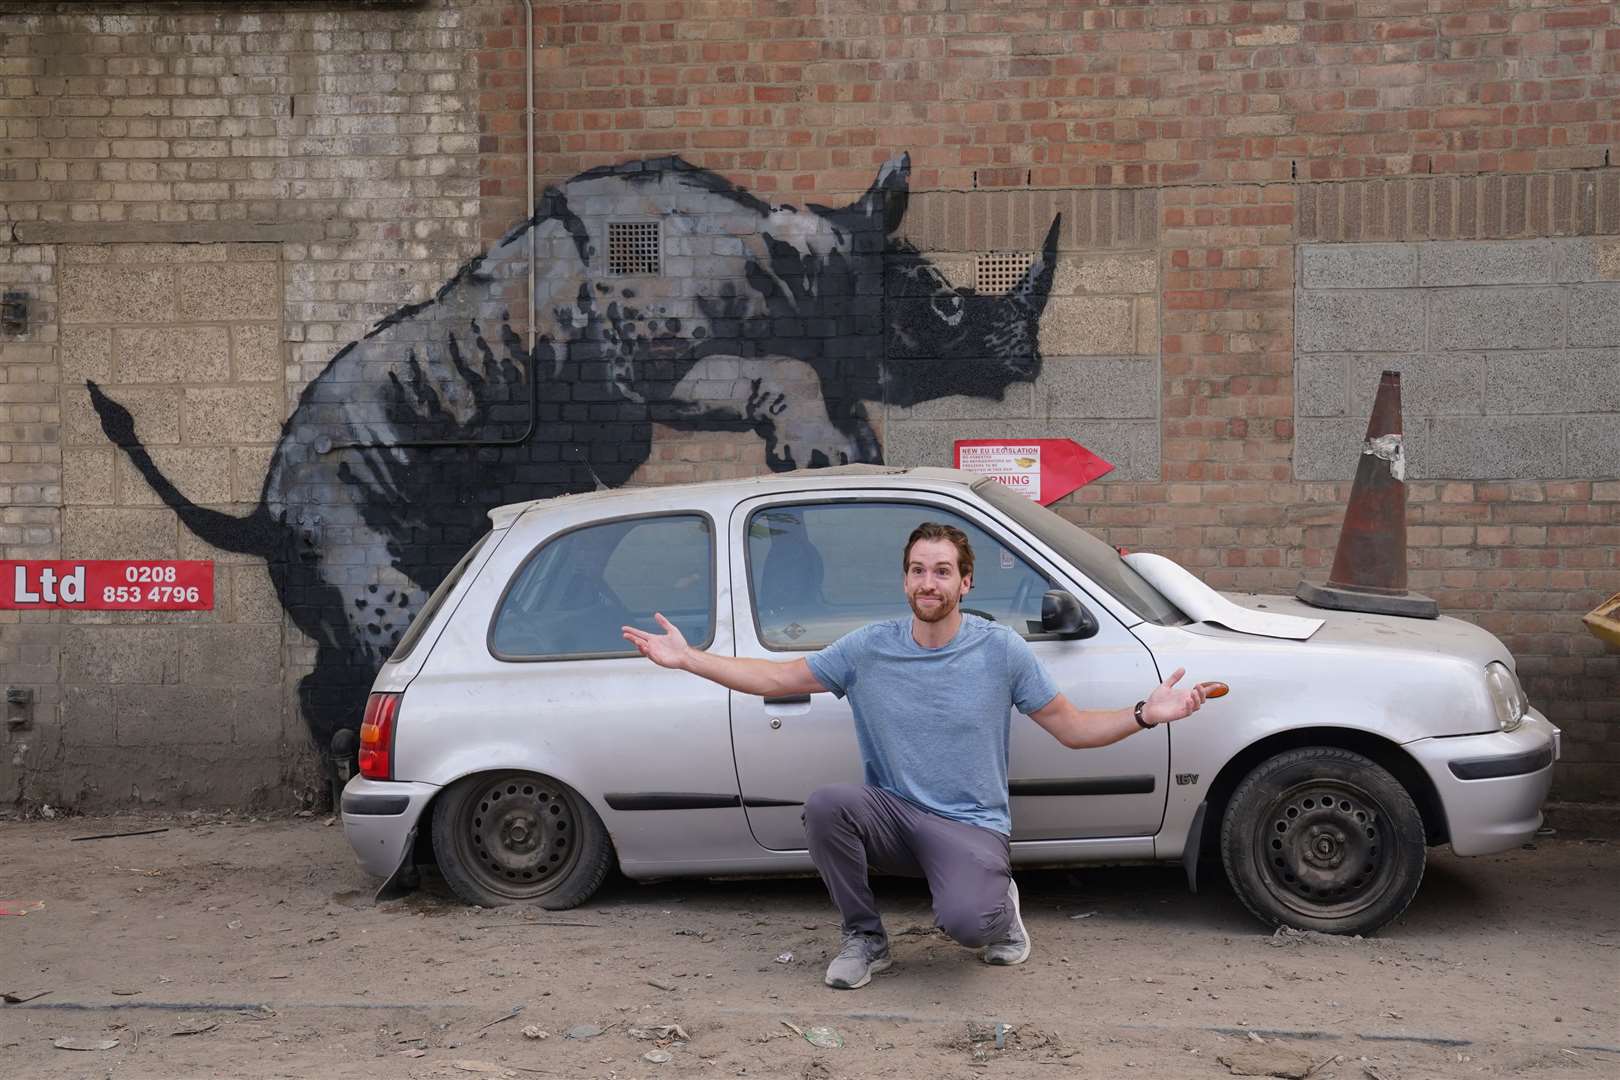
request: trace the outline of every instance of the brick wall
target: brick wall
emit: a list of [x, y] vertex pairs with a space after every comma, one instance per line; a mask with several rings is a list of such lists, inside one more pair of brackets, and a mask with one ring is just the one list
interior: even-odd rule
[[[612, 0], [600, 3], [539, 4], [543, 173], [563, 177], [608, 158], [685, 152], [765, 193], [857, 191], [875, 154], [911, 147], [920, 188], [1055, 187], [1330, 179], [1425, 174], [1518, 173], [1604, 166], [1620, 137], [1612, 107], [1615, 50], [1620, 44], [1612, 6], [1598, 1], [1528, 5], [1506, 0], [1281, 0], [1257, 3], [1039, 2], [877, 4], [811, 0]], [[482, 68], [487, 108], [509, 102], [516, 19], [489, 36]], [[509, 145], [516, 129], [493, 120], [508, 110], [491, 110], [488, 131]]]
[[[1177, 556], [1219, 587], [1290, 592], [1302, 573], [1322, 578], [1331, 559], [1349, 483], [1328, 479], [1309, 443], [1296, 444], [1296, 268], [1301, 244], [1605, 237], [1620, 233], [1620, 15], [1610, 3], [1417, 2], [858, 4], [649, 1], [538, 6], [538, 173], [551, 181], [603, 163], [677, 152], [778, 202], [836, 204], [863, 189], [880, 162], [903, 150], [912, 154], [914, 203], [905, 232], [949, 270], [988, 250], [1033, 248], [1032, 233], [991, 235], [1009, 193], [1030, 200], [1134, 198], [1157, 216], [1139, 235], [1157, 260], [1155, 441], [1121, 444], [1121, 384], [1083, 392], [1108, 403], [1111, 419], [1066, 413], [1060, 403], [1100, 367], [1052, 361], [1024, 405], [953, 399], [881, 417], [890, 461], [940, 463], [952, 437], [1013, 431], [1068, 435], [1106, 447], [1128, 467], [1075, 494], [1062, 509], [1117, 543]], [[1566, 798], [1615, 797], [1612, 765], [1620, 756], [1619, 660], [1582, 632], [1577, 616], [1620, 588], [1616, 462], [1583, 463], [1535, 480], [1477, 476], [1480, 459], [1411, 486], [1411, 585], [1503, 636], [1519, 657], [1533, 697], [1568, 733], [1557, 788]], [[520, 143], [521, 29], [514, 12], [487, 34], [481, 61], [485, 236], [497, 234], [521, 204], [522, 173], [510, 160]], [[757, 447], [724, 435], [663, 432], [642, 479], [745, 474], [758, 468]], [[1104, 264], [1116, 245], [1064, 231], [1063, 256], [1072, 266]]]
[[83, 383], [93, 377], [129, 406], [154, 457], [191, 499], [236, 515], [257, 503], [279, 427], [305, 384], [340, 347], [402, 304], [430, 292], [477, 250], [479, 186], [474, 47], [489, 6], [434, 1], [413, 6], [0, 3], [0, 284], [28, 292], [28, 329], [0, 336], [0, 558], [157, 557], [216, 559], [217, 610], [203, 615], [0, 615], [0, 682], [34, 688], [33, 727], [14, 736], [0, 765], [4, 797], [94, 805], [152, 802], [287, 804], [320, 784], [292, 688], [316, 651], [283, 616], [260, 561], [209, 549], [188, 532], [101, 432]]
[[[1318, 402], [1306, 377], [1326, 352], [1296, 341], [1296, 304], [1315, 289], [1304, 246], [1558, 240], [1593, 252], [1592, 280], [1547, 283], [1573, 289], [1605, 281], [1608, 238], [1620, 234], [1620, 9], [1608, 3], [1447, 0], [1242, 3], [853, 2], [849, 0], [596, 0], [536, 6], [537, 175], [542, 189], [592, 167], [676, 153], [776, 203], [842, 205], [865, 189], [885, 160], [910, 153], [912, 199], [901, 231], [956, 285], [973, 285], [980, 255], [1035, 251], [1052, 212], [1063, 210], [1058, 284], [1042, 323], [1043, 377], [993, 403], [954, 396], [871, 415], [890, 460], [937, 463], [952, 437], [1007, 432], [1074, 435], [1121, 466], [1061, 507], [1114, 542], [1182, 558], [1217, 587], [1290, 591], [1301, 574], [1324, 575], [1348, 489], [1295, 432]], [[278, 322], [283, 417], [338, 350], [402, 304], [421, 302], [525, 217], [523, 5], [507, 0], [433, 0], [416, 6], [0, 3], [0, 280], [28, 294], [28, 329], [0, 338], [0, 558], [74, 554], [79, 519], [134, 543], [158, 509], [117, 454], [77, 436], [89, 423], [76, 382], [100, 328], [138, 342], [144, 324], [62, 322], [59, 276], [104, 249], [110, 265], [175, 266], [120, 254], [122, 245], [276, 245], [282, 301]], [[1557, 790], [1566, 798], [1619, 796], [1620, 662], [1580, 630], [1577, 616], [1620, 588], [1620, 465], [1555, 476], [1428, 475], [1410, 486], [1412, 585], [1503, 636], [1519, 657], [1533, 696], [1568, 732]], [[152, 630], [179, 666], [136, 672], [151, 685], [184, 685], [185, 639], [204, 624], [82, 625], [44, 616], [0, 616], [0, 678], [37, 688], [36, 729], [0, 763], [0, 793], [90, 801], [134, 798], [115, 766], [87, 750], [60, 723], [81, 713], [62, 696], [106, 690], [63, 675], [92, 633]], [[758, 472], [766, 453], [754, 435], [658, 427], [636, 483]], [[184, 369], [174, 382], [125, 380], [143, 420], [176, 409], [178, 438], [153, 446], [186, 470], [185, 396], [219, 389], [218, 348], [183, 357], [154, 341], [141, 362]], [[231, 437], [231, 483], [197, 481], [210, 506], [240, 513], [269, 457], [262, 440]], [[283, 617], [283, 704], [318, 650]], [[285, 743], [283, 798], [314, 782], [297, 740]], [[246, 566], [230, 565], [230, 620], [253, 606]], [[137, 797], [165, 798], [149, 781]]]

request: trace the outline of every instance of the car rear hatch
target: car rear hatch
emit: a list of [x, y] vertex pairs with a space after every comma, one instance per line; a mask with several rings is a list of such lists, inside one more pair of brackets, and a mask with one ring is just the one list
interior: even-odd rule
[[454, 612], [465, 589], [460, 586], [472, 581], [506, 533], [507, 519], [478, 540], [438, 585], [414, 617], [389, 658], [379, 670], [372, 687], [374, 693], [402, 693], [411, 681], [421, 670], [439, 634]]

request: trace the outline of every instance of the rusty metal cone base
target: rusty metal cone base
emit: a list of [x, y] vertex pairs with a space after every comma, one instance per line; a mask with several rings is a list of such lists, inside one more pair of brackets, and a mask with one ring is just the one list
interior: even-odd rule
[[1438, 618], [1438, 605], [1433, 599], [1407, 591], [1405, 492], [1399, 372], [1384, 371], [1377, 391], [1328, 583], [1321, 586], [1302, 580], [1294, 595], [1308, 604], [1325, 608], [1425, 618]]
[[1431, 598], [1412, 592], [1392, 596], [1327, 585], [1317, 585], [1303, 579], [1296, 588], [1295, 597], [1308, 604], [1320, 608], [1433, 619], [1439, 616], [1438, 603]]

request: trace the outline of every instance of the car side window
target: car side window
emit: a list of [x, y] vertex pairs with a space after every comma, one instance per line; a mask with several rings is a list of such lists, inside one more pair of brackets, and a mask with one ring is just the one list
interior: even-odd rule
[[938, 506], [910, 503], [845, 503], [770, 506], [757, 511], [748, 520], [748, 557], [754, 616], [762, 644], [774, 650], [817, 649], [870, 622], [909, 615], [903, 587], [902, 552], [912, 530], [926, 520], [953, 525], [967, 533], [975, 556], [973, 584], [961, 608], [1008, 626], [1026, 637], [1040, 634], [1041, 599], [1052, 582], [983, 527]]
[[503, 597], [488, 636], [491, 650], [498, 658], [531, 660], [599, 657], [634, 653], [620, 632], [626, 623], [657, 630], [652, 613], [661, 612], [698, 648], [712, 641], [714, 616], [714, 540], [710, 519], [699, 515], [665, 515], [612, 521], [569, 531], [546, 542], [523, 563]]

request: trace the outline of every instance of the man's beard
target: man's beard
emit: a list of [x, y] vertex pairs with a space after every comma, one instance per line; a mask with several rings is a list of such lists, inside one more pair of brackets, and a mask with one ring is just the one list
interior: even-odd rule
[[918, 596], [908, 596], [908, 603], [915, 617], [919, 620], [926, 623], [936, 623], [943, 620], [956, 610], [960, 597], [953, 599], [947, 597], [942, 594], [936, 594], [941, 602], [931, 612], [919, 607]]

